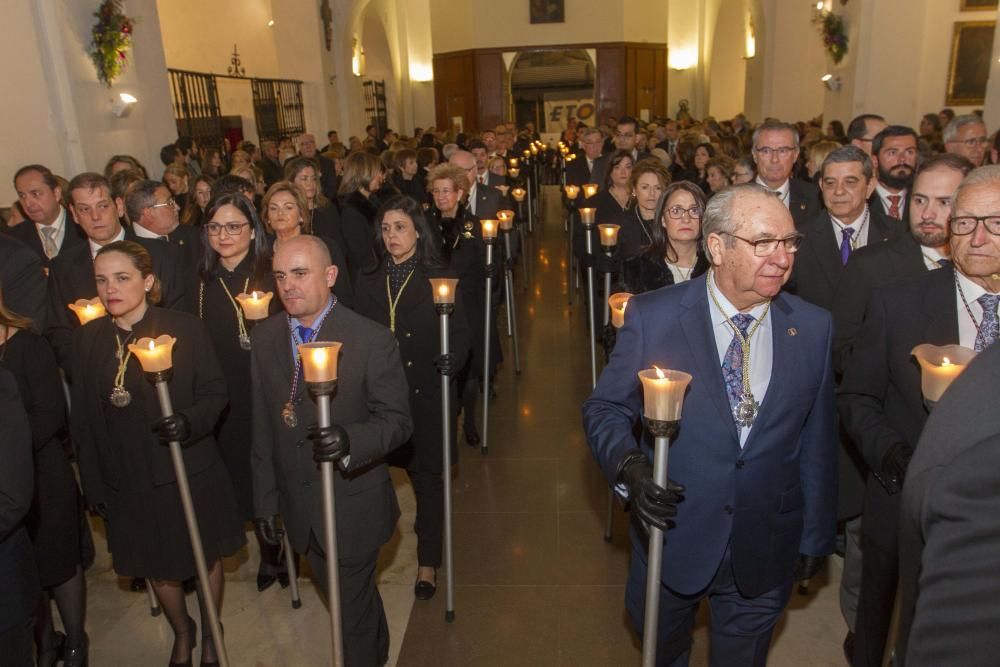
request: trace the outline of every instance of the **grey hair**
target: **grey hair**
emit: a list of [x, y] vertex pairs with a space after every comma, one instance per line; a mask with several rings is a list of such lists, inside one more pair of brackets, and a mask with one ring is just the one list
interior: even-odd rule
[[589, 127], [584, 130], [581, 136], [581, 140], [584, 140], [588, 137], [595, 134], [599, 135], [603, 139], [603, 135], [600, 129], [596, 127]]
[[[736, 201], [758, 195], [775, 197], [770, 190], [756, 183], [751, 182], [727, 187], [714, 194], [709, 201], [702, 215], [701, 226], [701, 247], [706, 256], [710, 257], [707, 241], [710, 234], [725, 234], [732, 235], [738, 231], [741, 222], [734, 220], [733, 209]], [[730, 239], [725, 242], [730, 248], [735, 242]]]
[[460, 150], [458, 144], [454, 143], [446, 143], [442, 148], [442, 153], [444, 160], [450, 160], [451, 156], [457, 151]]
[[760, 124], [754, 131], [752, 138], [752, 145], [756, 147], [761, 134], [766, 131], [787, 131], [792, 134], [794, 147], [797, 149], [799, 146], [799, 138], [798, 129], [793, 125], [777, 120], [769, 119]]
[[972, 170], [967, 174], [958, 187], [952, 197], [953, 209], [957, 208], [958, 203], [963, 192], [969, 188], [984, 185], [992, 185], [1000, 188], [1000, 165], [986, 165]]
[[968, 114], [955, 117], [947, 124], [942, 132], [942, 139], [944, 143], [952, 142], [955, 138], [960, 128], [969, 125], [983, 125], [985, 128], [985, 123], [982, 118], [974, 114]]
[[857, 162], [861, 163], [863, 173], [867, 182], [873, 178], [874, 172], [872, 160], [868, 154], [856, 146], [848, 144], [830, 152], [823, 162], [820, 171], [821, 177], [825, 175], [825, 170], [828, 164], [840, 163]]

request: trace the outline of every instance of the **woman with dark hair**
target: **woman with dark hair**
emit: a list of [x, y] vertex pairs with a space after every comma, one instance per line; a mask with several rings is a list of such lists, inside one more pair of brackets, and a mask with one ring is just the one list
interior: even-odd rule
[[213, 178], [205, 175], [199, 175], [194, 181], [190, 191], [186, 206], [183, 210], [181, 216], [181, 224], [196, 226], [202, 226], [207, 208], [212, 196]]
[[625, 291], [635, 294], [686, 281], [707, 271], [709, 264], [699, 248], [701, 233], [701, 216], [706, 204], [706, 198], [702, 190], [689, 181], [680, 181], [667, 186], [657, 203], [654, 219], [660, 222], [650, 227], [651, 240], [640, 255], [626, 259], [623, 263], [620, 283], [615, 291]]
[[408, 196], [421, 203], [426, 202], [428, 198], [424, 173], [420, 168], [417, 159], [417, 153], [414, 149], [405, 148], [393, 154], [394, 166], [391, 179], [392, 183], [400, 193]]
[[375, 261], [375, 254], [373, 242], [376, 207], [371, 200], [372, 194], [379, 191], [384, 181], [384, 172], [379, 158], [367, 152], [357, 152], [348, 156], [344, 163], [344, 171], [338, 192], [338, 199], [341, 212], [342, 230], [349, 269], [355, 278], [371, 267]]
[[[61, 657], [64, 665], [79, 667], [87, 664], [89, 640], [85, 632], [86, 586], [84, 571], [93, 562], [94, 548], [75, 476], [62, 444], [66, 429], [66, 409], [62, 383], [53, 352], [43, 338], [32, 332], [32, 321], [6, 309], [0, 290], [0, 368], [6, 368], [15, 377], [31, 429], [34, 464], [34, 496], [31, 509], [25, 521], [32, 544], [42, 590], [35, 616], [34, 631], [37, 650], [37, 666], [52, 667]], [[55, 600], [65, 633], [54, 631], [51, 605]]]
[[[361, 275], [358, 281], [358, 313], [391, 328], [396, 336], [409, 387], [410, 410], [414, 421], [413, 435], [407, 443], [389, 455], [388, 463], [406, 469], [416, 497], [416, 517], [414, 528], [417, 535], [418, 572], [414, 591], [418, 600], [429, 600], [436, 591], [436, 571], [442, 560], [443, 512], [443, 474], [449, 474], [444, 470], [442, 451], [441, 375], [449, 375], [453, 410], [450, 416], [453, 434], [458, 409], [456, 373], [464, 366], [469, 353], [470, 340], [461, 293], [457, 294], [455, 311], [450, 318], [450, 354], [440, 355], [440, 318], [435, 310], [429, 277], [456, 277], [447, 269], [441, 254], [441, 236], [427, 218], [419, 202], [407, 196], [397, 196], [386, 201], [376, 214], [377, 234], [375, 239], [378, 264]], [[452, 448], [452, 462], [457, 461], [457, 449]]]
[[268, 232], [273, 235], [275, 248], [284, 240], [303, 234], [315, 235], [327, 245], [334, 265], [338, 267], [338, 277], [332, 290], [342, 304], [352, 308], [354, 304], [353, 276], [349, 268], [343, 246], [335, 238], [317, 233], [312, 226], [312, 219], [307, 215], [308, 208], [306, 196], [302, 188], [289, 181], [279, 181], [271, 186], [265, 195], [261, 206], [262, 220]]
[[[656, 158], [640, 160], [631, 173], [629, 187], [635, 204], [616, 219], [607, 221], [620, 225], [616, 257], [620, 259], [632, 257], [640, 253], [642, 249], [651, 242], [651, 229], [655, 226], [654, 219], [655, 209], [662, 193], [671, 181], [667, 168]], [[595, 248], [595, 252], [600, 251], [599, 244]]]
[[[470, 359], [458, 373], [458, 386], [463, 417], [463, 428], [466, 444], [477, 447], [481, 440], [475, 421], [477, 401], [481, 392], [479, 386], [483, 380], [485, 352], [485, 279], [488, 270], [494, 278], [494, 285], [498, 284], [499, 265], [496, 260], [490, 267], [486, 266], [486, 246], [482, 239], [480, 219], [468, 212], [465, 204], [469, 183], [465, 170], [454, 165], [443, 163], [431, 169], [428, 178], [428, 189], [434, 204], [429, 215], [440, 231], [442, 256], [459, 280], [457, 289], [463, 301], [472, 338]], [[499, 359], [498, 340], [495, 331], [496, 318], [492, 318], [490, 372], [491, 377]]]
[[845, 129], [842, 122], [838, 120], [833, 120], [828, 123], [826, 130], [826, 134], [829, 139], [837, 142], [842, 145], [847, 144], [847, 139]]
[[729, 186], [734, 166], [734, 162], [725, 155], [717, 155], [706, 162], [705, 166], [706, 182], [709, 188], [710, 196]]
[[[254, 322], [246, 318], [236, 298], [240, 294], [276, 292], [270, 268], [271, 250], [269, 240], [253, 206], [243, 194], [231, 193], [214, 197], [206, 213], [206, 223], [202, 226], [204, 253], [199, 266], [198, 286], [192, 292], [197, 295], [196, 313], [205, 324], [228, 387], [229, 403], [215, 427], [215, 438], [235, 490], [243, 521], [252, 521], [254, 517], [250, 456], [252, 413], [249, 334]], [[261, 558], [257, 576], [258, 592], [268, 588], [278, 579], [284, 587], [288, 585], [288, 574], [280, 557], [280, 549], [269, 544], [256, 532]], [[272, 314], [280, 308], [279, 299], [271, 299], [270, 308]]]
[[[148, 251], [133, 241], [120, 241], [102, 247], [93, 263], [98, 295], [109, 314], [80, 327], [74, 334], [71, 430], [77, 448], [80, 474], [87, 503], [105, 521], [114, 570], [121, 576], [146, 578], [152, 586], [175, 635], [170, 661], [174, 665], [189, 665], [197, 641], [195, 620], [188, 615], [182, 582], [196, 576], [195, 564], [168, 445], [172, 440], [182, 443], [189, 485], [209, 571], [209, 589], [198, 594], [212, 595], [218, 608], [221, 604], [224, 581], [221, 558], [235, 553], [245, 545], [241, 517], [230, 478], [212, 432], [227, 402], [226, 383], [205, 327], [195, 316], [179, 311], [158, 308], [159, 287]], [[162, 418], [156, 391], [128, 346], [143, 337], [174, 336], [170, 391], [175, 414]], [[207, 625], [207, 613], [202, 605], [202, 665], [218, 664], [217, 652]]]
[[201, 173], [216, 179], [225, 174], [226, 170], [221, 150], [216, 147], [212, 147], [205, 150], [202, 158], [201, 167]]

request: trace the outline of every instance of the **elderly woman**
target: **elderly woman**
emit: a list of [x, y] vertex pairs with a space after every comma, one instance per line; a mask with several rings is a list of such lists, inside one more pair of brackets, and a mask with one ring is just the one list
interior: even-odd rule
[[382, 187], [385, 175], [378, 157], [366, 152], [357, 152], [348, 156], [344, 164], [344, 171], [338, 192], [345, 249], [350, 270], [355, 277], [375, 263], [375, 251], [373, 242], [376, 207], [370, 197]]
[[734, 164], [732, 160], [726, 156], [722, 155], [718, 155], [708, 160], [705, 166], [705, 180], [712, 195], [729, 186]]

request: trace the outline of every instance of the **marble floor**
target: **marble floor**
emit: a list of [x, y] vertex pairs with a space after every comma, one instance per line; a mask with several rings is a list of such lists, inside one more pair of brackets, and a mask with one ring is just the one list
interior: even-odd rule
[[[432, 602], [414, 602], [412, 588], [416, 570], [413, 496], [404, 473], [393, 472], [403, 514], [393, 539], [382, 552], [378, 577], [391, 631], [390, 666], [470, 667], [496, 665], [579, 666], [639, 665], [640, 647], [623, 610], [624, 583], [628, 560], [627, 516], [616, 506], [612, 542], [602, 540], [607, 488], [585, 442], [580, 425], [580, 404], [590, 388], [590, 370], [581, 304], [567, 305], [566, 246], [556, 190], [546, 187], [543, 207], [546, 223], [538, 225], [528, 244], [531, 259], [528, 277], [516, 275], [523, 374], [515, 376], [505, 322], [499, 322], [505, 357], [490, 410], [489, 455], [461, 444], [454, 479], [455, 622], [445, 623], [443, 582]], [[226, 597], [222, 617], [232, 666], [306, 666], [330, 664], [327, 614], [307, 578], [301, 580], [303, 608], [291, 610], [289, 591], [274, 587], [259, 595], [255, 585], [257, 556], [253, 545], [226, 564]], [[95, 534], [100, 558], [88, 574], [91, 665], [164, 665], [173, 640], [164, 617], [151, 618], [146, 595], [128, 592], [111, 570], [102, 535]], [[769, 664], [782, 667], [837, 666], [845, 664], [841, 648], [845, 627], [837, 603], [841, 561], [832, 557], [824, 574], [813, 581], [809, 595], [795, 595], [776, 633]], [[703, 608], [696, 631], [692, 665], [707, 665], [707, 614]], [[196, 598], [188, 596], [192, 615], [196, 615]]]

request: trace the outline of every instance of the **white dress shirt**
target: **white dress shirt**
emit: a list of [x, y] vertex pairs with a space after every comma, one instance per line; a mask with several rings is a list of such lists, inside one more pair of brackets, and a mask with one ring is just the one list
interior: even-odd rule
[[43, 249], [45, 245], [46, 237], [42, 232], [43, 227], [57, 230], [53, 237], [53, 240], [57, 249], [61, 249], [66, 233], [66, 209], [60, 205], [58, 215], [52, 224], [46, 225], [35, 223], [36, 231], [42, 243]]
[[755, 181], [758, 184], [777, 194], [777, 195], [787, 209], [790, 205], [790, 180], [786, 179], [784, 183], [776, 189], [772, 188], [762, 181], [760, 177], [758, 176]]
[[900, 198], [898, 204], [898, 206], [901, 216], [906, 202], [908, 191], [905, 189], [901, 190], [897, 193], [891, 192], [880, 183], [876, 182], [876, 192], [883, 205], [886, 214], [888, 214], [891, 207], [891, 201], [887, 198], [891, 195], [898, 195]]
[[934, 248], [923, 246], [921, 247], [924, 262], [928, 270], [935, 270], [943, 267], [938, 262], [943, 259], [950, 260], [950, 258], [945, 257]]
[[133, 230], [137, 237], [155, 239], [162, 239], [164, 235], [158, 234], [148, 229], [137, 223], [133, 222], [132, 225]]
[[[103, 246], [96, 244], [92, 239], [88, 239], [89, 246], [92, 259], [96, 258], [96, 255]], [[122, 227], [116, 237], [110, 240], [106, 245], [115, 242], [121, 241], [125, 239], [125, 231]]]
[[664, 260], [673, 277], [674, 284], [678, 284], [690, 280], [694, 269], [694, 267], [682, 267], [675, 263], [665, 260]]
[[469, 191], [468, 200], [468, 204], [470, 212], [474, 215], [476, 215], [478, 181], [472, 184]]
[[[750, 383], [753, 396], [762, 405], [769, 385], [773, 361], [773, 342], [770, 308], [750, 339]], [[733, 327], [726, 321], [738, 313], [738, 309], [729, 302], [718, 287], [713, 273], [710, 279], [713, 283], [712, 290], [722, 311], [714, 303], [709, 294], [710, 311], [720, 367], [720, 375], [727, 351], [735, 336]], [[764, 312], [767, 304], [761, 304], [748, 311], [758, 321]], [[741, 426], [739, 436], [741, 448], [745, 445], [751, 429]]]
[[860, 249], [868, 244], [870, 224], [870, 216], [868, 207], [866, 204], [862, 214], [849, 224], [837, 218], [831, 214], [830, 217], [834, 232], [838, 252], [843, 239], [842, 229], [846, 228], [850, 228], [854, 230], [851, 240], [851, 245], [852, 251]]
[[[978, 301], [979, 297], [987, 293], [985, 289], [972, 281], [956, 270], [957, 283], [961, 286], [961, 291], [956, 287], [955, 294], [958, 317], [959, 344], [970, 349], [974, 349], [980, 325], [983, 319], [983, 308]], [[970, 310], [975, 321], [969, 315]]]

